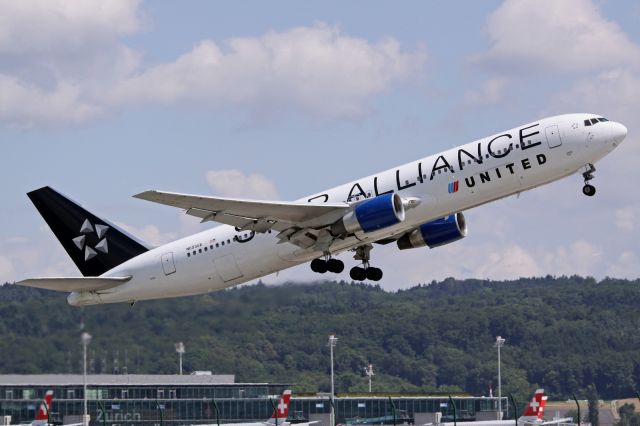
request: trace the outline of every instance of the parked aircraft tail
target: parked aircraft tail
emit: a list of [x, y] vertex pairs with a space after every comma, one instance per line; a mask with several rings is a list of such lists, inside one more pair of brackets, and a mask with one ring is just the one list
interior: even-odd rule
[[282, 424], [283, 421], [287, 419], [289, 410], [289, 404], [291, 396], [291, 390], [285, 390], [279, 400], [270, 419], [267, 422], [267, 424], [275, 424], [277, 419], [279, 424]]
[[544, 393], [544, 389], [537, 389], [531, 401], [527, 405], [523, 414], [519, 419], [519, 423], [520, 422], [528, 424], [538, 423], [543, 421], [542, 417], [543, 415], [545, 406], [547, 401], [547, 397]]
[[49, 420], [49, 415], [53, 398], [53, 390], [48, 390], [45, 395], [44, 399], [43, 399], [38, 407], [34, 421], [31, 424], [31, 426], [44, 426], [48, 424]]

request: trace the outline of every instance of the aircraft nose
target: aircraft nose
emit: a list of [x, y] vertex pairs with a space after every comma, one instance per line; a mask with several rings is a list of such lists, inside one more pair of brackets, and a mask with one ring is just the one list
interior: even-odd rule
[[627, 134], [627, 128], [623, 124], [616, 122], [612, 122], [611, 125], [612, 136], [616, 143], [620, 143], [621, 142], [626, 138]]

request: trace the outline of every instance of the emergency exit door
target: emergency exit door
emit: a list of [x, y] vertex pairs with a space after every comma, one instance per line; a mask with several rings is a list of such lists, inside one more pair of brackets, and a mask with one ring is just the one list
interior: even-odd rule
[[557, 147], [561, 145], [561, 139], [558, 126], [556, 125], [546, 127], [545, 132], [549, 148], [553, 148]]
[[169, 275], [175, 273], [176, 271], [174, 260], [172, 252], [170, 252], [162, 255], [162, 265], [165, 275]]

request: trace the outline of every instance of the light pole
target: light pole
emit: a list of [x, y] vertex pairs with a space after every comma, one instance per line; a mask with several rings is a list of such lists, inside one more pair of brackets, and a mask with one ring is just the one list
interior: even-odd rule
[[501, 393], [501, 366], [500, 349], [504, 344], [506, 340], [500, 336], [497, 336], [494, 346], [497, 347], [498, 355], [498, 420], [501, 420], [502, 416]]
[[[334, 366], [333, 355], [334, 347], [336, 346], [338, 338], [333, 335], [329, 335], [328, 344], [330, 348], [331, 370], [331, 400], [333, 401], [334, 396], [335, 392], [334, 391]], [[331, 417], [330, 421], [332, 426], [336, 425], [335, 424], [334, 411], [333, 404], [331, 404]]]
[[81, 333], [81, 340], [83, 347], [83, 416], [83, 425], [89, 423], [86, 421], [87, 417], [87, 382], [86, 378], [87, 372], [87, 347], [91, 340], [92, 336], [86, 332]]
[[179, 342], [174, 345], [176, 351], [179, 355], [179, 374], [181, 375], [183, 374], [182, 363], [182, 357], [185, 352], [185, 347], [183, 343], [184, 342]]
[[372, 377], [374, 374], [373, 369], [373, 365], [369, 363], [368, 367], [365, 367], [365, 373], [368, 377], [369, 389], [369, 393], [373, 392], [372, 391]]

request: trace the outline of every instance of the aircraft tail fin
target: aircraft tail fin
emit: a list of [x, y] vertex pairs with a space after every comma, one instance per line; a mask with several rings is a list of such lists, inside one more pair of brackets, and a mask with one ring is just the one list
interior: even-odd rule
[[537, 389], [531, 401], [527, 405], [523, 414], [519, 419], [519, 421], [528, 424], [541, 422], [547, 400], [547, 396], [544, 393], [544, 389]]
[[35, 418], [31, 425], [34, 426], [46, 425], [48, 423], [49, 415], [53, 398], [53, 390], [48, 390], [45, 395], [44, 399], [43, 399], [38, 407]]
[[278, 419], [278, 423], [282, 425], [282, 421], [286, 420], [288, 416], [290, 397], [291, 399], [291, 390], [285, 390], [279, 400], [276, 406], [272, 415], [267, 424], [275, 424], [276, 419]]
[[46, 186], [28, 193], [28, 196], [71, 258], [84, 276], [89, 277], [99, 276], [118, 265], [149, 250], [148, 246], [114, 224], [98, 217], [70, 199], [50, 187]]

